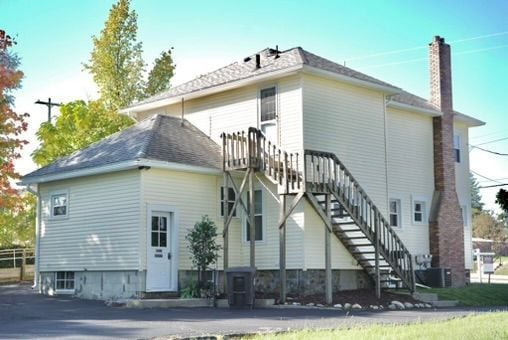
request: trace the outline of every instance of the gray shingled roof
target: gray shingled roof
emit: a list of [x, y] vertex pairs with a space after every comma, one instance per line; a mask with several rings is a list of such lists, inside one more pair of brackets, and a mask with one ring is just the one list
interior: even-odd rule
[[391, 100], [404, 104], [408, 105], [427, 110], [438, 111], [437, 109], [430, 104], [428, 100], [425, 99], [405, 91], [401, 91], [400, 93], [395, 95], [391, 96]]
[[249, 61], [238, 61], [187, 82], [144, 100], [133, 104], [129, 107], [134, 107], [148, 103], [192, 93], [198, 91], [273, 72], [305, 65], [326, 71], [368, 82], [378, 85], [391, 87], [398, 89], [392, 85], [344, 66], [331, 61], [311, 53], [299, 47], [280, 52], [278, 59], [272, 54], [268, 48], [260, 52], [261, 58], [260, 68], [255, 69], [255, 55], [251, 56]]
[[77, 170], [110, 165], [123, 162], [144, 159], [169, 162], [209, 168], [221, 169], [221, 150], [219, 146], [197, 128], [187, 121], [182, 126], [181, 119], [160, 115], [155, 115], [127, 129], [123, 130], [87, 147], [24, 176], [24, 182], [32, 178]]

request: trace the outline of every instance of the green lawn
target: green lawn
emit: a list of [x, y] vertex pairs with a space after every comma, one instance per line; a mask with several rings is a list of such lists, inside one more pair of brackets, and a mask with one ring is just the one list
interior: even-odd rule
[[503, 265], [496, 270], [495, 274], [500, 275], [508, 275], [508, 257], [504, 256], [505, 257], [500, 257], [502, 258], [496, 261], [500, 261]]
[[425, 293], [435, 293], [439, 295], [440, 300], [458, 300], [462, 306], [508, 306], [508, 284], [479, 284], [475, 283], [463, 288], [441, 288], [423, 289], [418, 291]]
[[495, 313], [472, 316], [439, 322], [429, 322], [406, 325], [381, 325], [361, 326], [348, 329], [340, 329], [316, 331], [308, 330], [293, 332], [273, 334], [263, 334], [245, 338], [258, 340], [265, 339], [293, 339], [297, 340], [324, 339], [370, 339], [374, 340], [383, 339], [406, 339], [410, 340], [419, 339], [444, 339], [448, 340], [463, 339], [508, 339], [508, 312], [500, 312]]

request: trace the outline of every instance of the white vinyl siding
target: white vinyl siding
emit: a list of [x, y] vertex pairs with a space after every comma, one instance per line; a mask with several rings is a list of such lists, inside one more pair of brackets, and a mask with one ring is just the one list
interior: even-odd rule
[[472, 257], [472, 228], [471, 223], [467, 223], [472, 220], [471, 213], [471, 199], [469, 177], [470, 166], [469, 163], [469, 153], [461, 150], [467, 150], [468, 146], [468, 127], [464, 124], [454, 122], [454, 135], [459, 137], [460, 144], [458, 145], [461, 151], [461, 159], [460, 163], [455, 162], [455, 170], [456, 188], [459, 204], [465, 208], [464, 234], [465, 256], [465, 262], [466, 268], [471, 269], [473, 264]]
[[384, 96], [382, 93], [333, 81], [306, 75], [303, 81], [303, 134], [304, 148], [334, 153], [346, 166], [385, 216], [387, 211], [387, 196], [385, 150]]
[[[402, 228], [397, 228], [396, 232], [410, 252], [414, 255], [430, 254], [429, 241], [428, 216], [434, 191], [433, 144], [433, 132], [432, 117], [396, 109], [387, 108], [387, 146], [388, 190], [391, 197], [401, 200], [401, 222]], [[421, 201], [425, 203], [426, 215], [423, 225], [414, 223], [414, 201]]]
[[[42, 201], [42, 211], [40, 241], [40, 271], [121, 270], [138, 268], [139, 255], [138, 240], [140, 236], [138, 223], [140, 211], [139, 190], [140, 186], [139, 175], [139, 170], [132, 170], [43, 184], [39, 187]], [[64, 191], [68, 193], [68, 216], [64, 219], [50, 218], [50, 201], [51, 193]]]
[[[224, 132], [230, 132], [246, 131], [250, 127], [259, 127], [259, 120], [260, 90], [276, 86], [276, 104], [278, 127], [280, 139], [280, 143], [287, 152], [301, 152], [302, 147], [301, 91], [300, 76], [289, 76], [273, 82], [257, 84], [227, 91], [220, 93], [186, 101], [184, 105], [184, 117], [215, 141], [221, 145], [220, 135]], [[182, 112], [181, 102], [157, 109], [140, 113], [136, 117], [140, 120], [156, 113], [180, 117]]]

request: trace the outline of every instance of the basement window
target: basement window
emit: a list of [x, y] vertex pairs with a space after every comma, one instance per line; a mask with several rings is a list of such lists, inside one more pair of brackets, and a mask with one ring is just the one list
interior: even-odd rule
[[56, 278], [55, 280], [56, 286], [55, 286], [57, 291], [62, 292], [69, 291], [73, 291], [75, 286], [75, 277], [74, 272], [70, 272], [62, 271], [56, 273]]
[[389, 220], [390, 218], [390, 226], [395, 227], [400, 227], [401, 225], [401, 203], [399, 199], [390, 199], [389, 205], [390, 209]]
[[[228, 190], [227, 200], [225, 200], [224, 193], [224, 187], [221, 187], [221, 195], [220, 199], [221, 207], [221, 217], [224, 217], [224, 206], [227, 202], [228, 208], [228, 214], [232, 211], [236, 198], [236, 194], [233, 188], [229, 187]], [[236, 217], [236, 208], [234, 212], [233, 210], [233, 217]]]
[[[264, 236], [263, 229], [263, 216], [262, 205], [263, 207], [262, 200], [262, 190], [256, 190], [254, 191], [255, 219], [255, 241], [262, 241]], [[246, 235], [246, 241], [249, 242], [250, 240], [250, 224], [247, 215], [246, 222], [246, 229], [245, 227]], [[247, 209], [250, 209], [250, 196], [248, 191], [247, 194]]]
[[460, 145], [460, 135], [454, 135], [453, 137], [454, 155], [455, 161], [456, 163], [460, 163], [461, 162]]

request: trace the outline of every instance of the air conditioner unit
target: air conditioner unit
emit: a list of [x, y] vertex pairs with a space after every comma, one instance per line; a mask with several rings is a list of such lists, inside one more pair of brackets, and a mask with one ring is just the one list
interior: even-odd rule
[[451, 268], [427, 268], [425, 275], [425, 285], [435, 288], [440, 288], [451, 287]]

